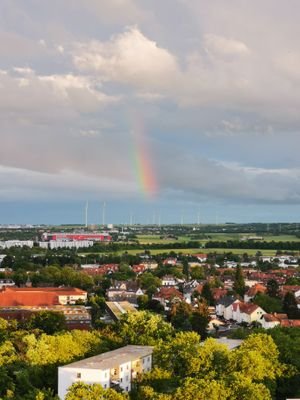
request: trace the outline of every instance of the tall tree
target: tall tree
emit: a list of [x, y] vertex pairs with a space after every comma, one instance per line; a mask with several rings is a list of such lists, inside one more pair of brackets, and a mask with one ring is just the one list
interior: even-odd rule
[[201, 295], [206, 301], [209, 306], [213, 306], [215, 305], [215, 301], [209, 284], [207, 281], [203, 286], [201, 293]]
[[245, 282], [242, 269], [240, 265], [238, 263], [238, 266], [236, 268], [234, 282], [233, 288], [235, 292], [241, 296], [243, 296], [245, 293], [245, 288], [246, 290], [245, 283]]
[[286, 313], [290, 319], [296, 319], [300, 318], [300, 312], [298, 308], [297, 303], [295, 296], [292, 292], [287, 292], [283, 300], [283, 309]]
[[183, 273], [187, 280], [189, 280], [190, 274], [190, 267], [187, 259], [185, 257], [182, 262], [183, 269], [182, 270]]
[[278, 282], [274, 279], [272, 279], [267, 282], [267, 293], [270, 297], [277, 298], [279, 297], [279, 286]]

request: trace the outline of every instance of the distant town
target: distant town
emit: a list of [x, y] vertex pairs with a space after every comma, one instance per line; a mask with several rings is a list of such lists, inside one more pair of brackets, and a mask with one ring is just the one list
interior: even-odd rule
[[[2, 393], [12, 391], [16, 394], [29, 389], [48, 398], [73, 399], [78, 390], [109, 390], [121, 399], [129, 394], [133, 399], [156, 398], [155, 374], [169, 374], [170, 370], [163, 359], [183, 334], [187, 353], [199, 341], [199, 353], [207, 346], [220, 346], [210, 350], [238, 355], [251, 339], [272, 340], [278, 347], [278, 361], [294, 369], [290, 376], [283, 378], [279, 366], [272, 379], [284, 381], [286, 395], [290, 395], [289, 381], [299, 378], [298, 362], [280, 353], [281, 346], [300, 340], [300, 236], [297, 224], [246, 224], [204, 225], [159, 225], [100, 226], [0, 226], [0, 319], [3, 339], [1, 353], [8, 360], [5, 367], [7, 376], [16, 373], [20, 356], [26, 371], [39, 367], [41, 375], [45, 367], [51, 365], [51, 377], [40, 377], [31, 389], [20, 388], [17, 382], [12, 389], [9, 378]], [[164, 383], [162, 392], [171, 398], [181, 398], [175, 382]], [[70, 347], [86, 343], [78, 352], [65, 354], [64, 349], [55, 350], [55, 346], [63, 346], [65, 339]], [[153, 395], [144, 398], [145, 384]], [[223, 382], [230, 394], [234, 392], [232, 385]], [[47, 341], [50, 343], [44, 359], [42, 355]], [[20, 333], [24, 344], [20, 347], [18, 343]], [[269, 377], [267, 371], [260, 383]], [[171, 348], [162, 350], [168, 343]], [[54, 352], [57, 358], [51, 361]]]

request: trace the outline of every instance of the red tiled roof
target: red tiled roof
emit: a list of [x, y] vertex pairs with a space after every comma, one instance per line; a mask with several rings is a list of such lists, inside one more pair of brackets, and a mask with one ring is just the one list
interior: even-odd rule
[[300, 329], [300, 320], [281, 320], [280, 323], [281, 326], [286, 327], [299, 327]]
[[76, 295], [85, 294], [86, 292], [76, 288], [13, 288], [15, 287], [7, 288], [7, 286], [4, 290], [0, 291], [0, 307], [11, 306], [40, 306], [55, 305], [59, 305], [59, 296], [64, 295], [68, 296], [72, 295]]
[[132, 269], [135, 273], [144, 272], [146, 269], [145, 265], [141, 264], [137, 265], [132, 265], [131, 269], [132, 267]]
[[250, 297], [254, 297], [257, 293], [264, 293], [268, 290], [267, 289], [264, 285], [259, 284], [255, 284], [247, 291], [247, 295]]
[[109, 273], [110, 272], [117, 272], [119, 269], [119, 265], [117, 264], [103, 264], [105, 265], [101, 265], [97, 268], [85, 268], [83, 272], [91, 276], [100, 275], [104, 275]]
[[263, 317], [264, 318], [266, 322], [279, 322], [279, 319], [274, 316], [275, 315], [269, 314], [264, 314]]
[[160, 298], [169, 299], [173, 297], [178, 297], [182, 299], [183, 299], [183, 297], [182, 293], [175, 288], [173, 287], [161, 287], [159, 291], [154, 297]]
[[211, 291], [212, 291], [213, 297], [215, 300], [219, 300], [219, 299], [227, 294], [227, 289], [219, 288], [212, 288]]

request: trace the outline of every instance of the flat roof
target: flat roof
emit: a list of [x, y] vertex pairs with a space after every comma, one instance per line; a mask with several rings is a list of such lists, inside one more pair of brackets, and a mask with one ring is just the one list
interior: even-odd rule
[[243, 340], [239, 339], [230, 339], [226, 337], [222, 337], [222, 338], [215, 339], [218, 343], [223, 344], [224, 344], [230, 349], [228, 350], [232, 350], [240, 346], [243, 342]]
[[60, 367], [61, 368], [72, 368], [94, 369], [105, 370], [113, 368], [121, 364], [141, 358], [152, 354], [153, 350], [153, 346], [145, 346], [129, 345], [124, 347], [108, 352], [100, 354], [96, 356], [91, 357]]
[[108, 301], [107, 303], [106, 301], [106, 305], [109, 309], [114, 315], [117, 319], [120, 319], [121, 316], [126, 313], [135, 312], [137, 311], [135, 307], [130, 303], [128, 301], [112, 302]]

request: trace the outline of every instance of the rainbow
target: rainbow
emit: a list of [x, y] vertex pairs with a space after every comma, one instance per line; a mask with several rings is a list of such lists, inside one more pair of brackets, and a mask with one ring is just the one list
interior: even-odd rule
[[145, 138], [145, 130], [144, 125], [141, 118], [140, 119], [135, 112], [132, 116], [132, 128], [133, 158], [132, 156], [134, 166], [135, 178], [139, 186], [140, 192], [147, 198], [154, 198], [158, 191], [158, 186], [153, 166], [152, 164], [150, 148], [147, 145]]

